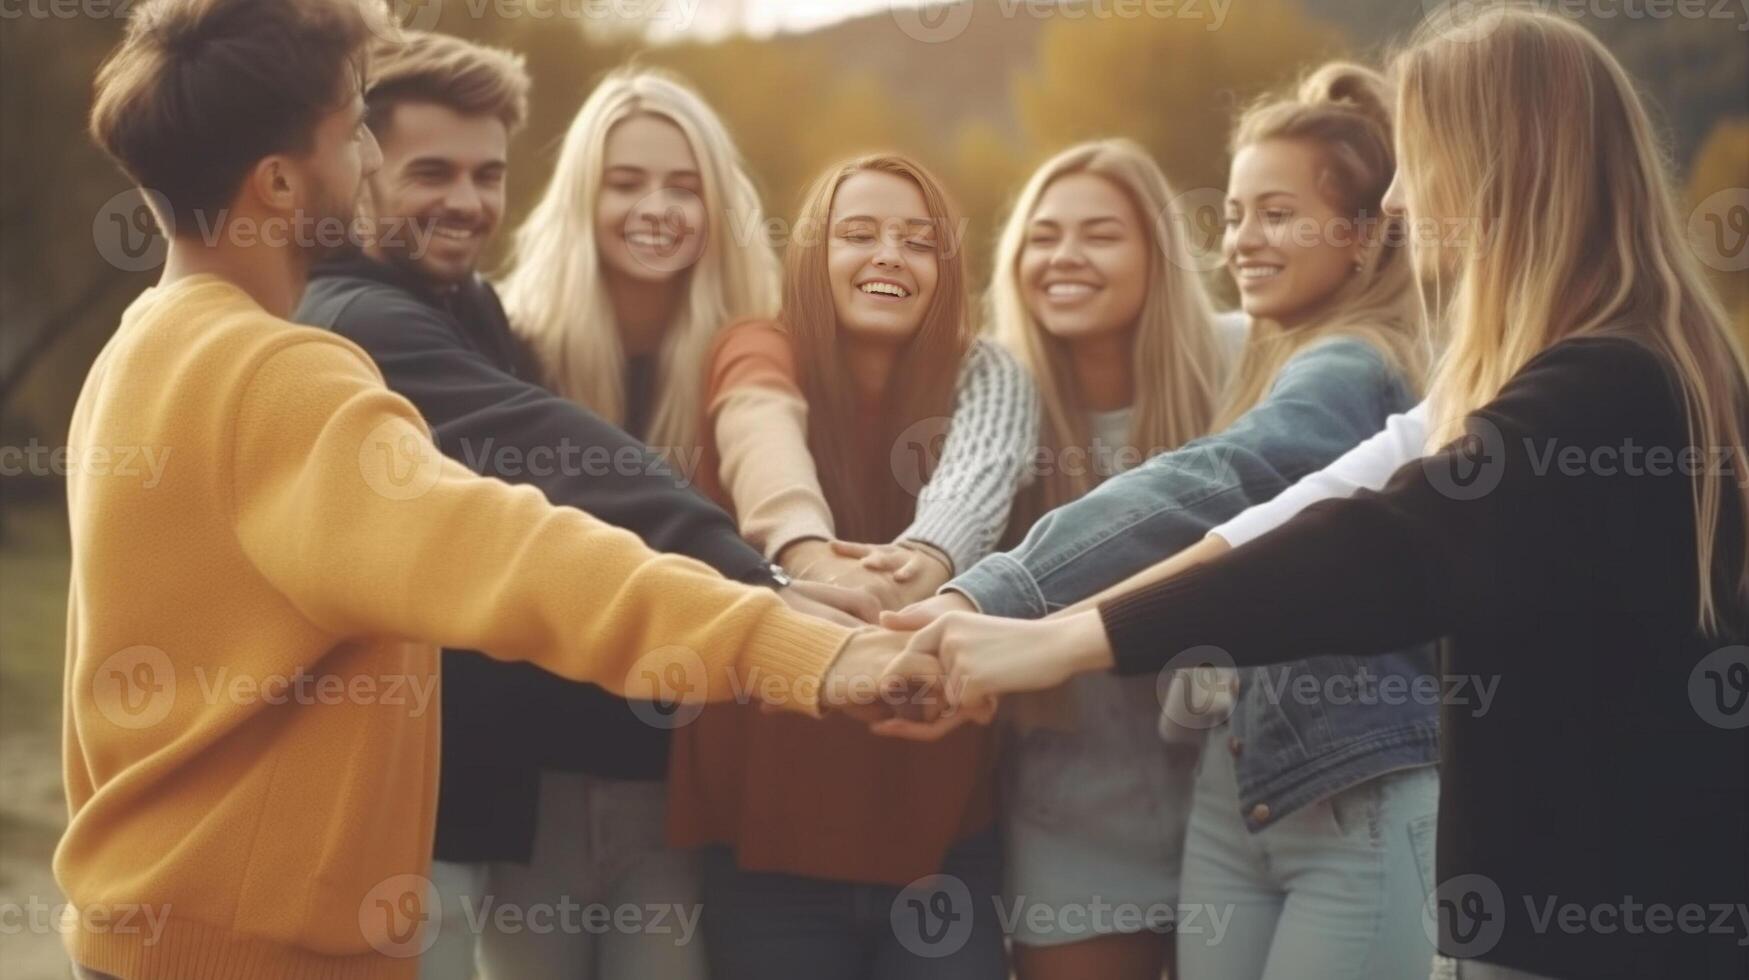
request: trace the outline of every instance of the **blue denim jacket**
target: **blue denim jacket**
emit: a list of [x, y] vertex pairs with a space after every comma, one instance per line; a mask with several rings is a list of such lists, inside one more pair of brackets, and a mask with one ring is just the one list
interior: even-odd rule
[[[1209, 530], [1332, 462], [1417, 401], [1410, 388], [1372, 345], [1349, 337], [1317, 343], [1288, 360], [1264, 400], [1223, 431], [1152, 458], [1039, 519], [1015, 550], [992, 554], [948, 583], [988, 614], [1034, 619], [1085, 598], [1199, 541]], [[1431, 644], [1380, 657], [1326, 656], [1244, 671], [1231, 725], [1241, 801], [1248, 826], [1258, 830], [1300, 807], [1383, 773], [1437, 762], [1437, 704], [1427, 685], [1439, 676]]]

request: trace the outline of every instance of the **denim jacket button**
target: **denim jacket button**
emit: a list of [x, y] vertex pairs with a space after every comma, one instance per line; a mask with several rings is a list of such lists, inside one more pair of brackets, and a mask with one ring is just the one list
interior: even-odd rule
[[1242, 751], [1243, 743], [1239, 737], [1235, 736], [1229, 736], [1228, 748], [1231, 754], [1236, 757], [1240, 755]]
[[1258, 803], [1252, 808], [1251, 815], [1252, 820], [1258, 823], [1263, 823], [1269, 820], [1271, 811], [1268, 805], [1263, 803]]

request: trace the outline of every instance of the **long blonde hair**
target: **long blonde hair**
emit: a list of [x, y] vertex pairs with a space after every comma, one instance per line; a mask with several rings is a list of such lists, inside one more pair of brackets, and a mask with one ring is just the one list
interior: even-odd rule
[[[1566, 338], [1609, 331], [1630, 334], [1663, 355], [1680, 380], [1690, 438], [1694, 445], [1733, 448], [1735, 466], [1743, 463], [1749, 366], [1685, 236], [1666, 162], [1655, 141], [1649, 117], [1626, 71], [1595, 37], [1567, 19], [1528, 8], [1497, 8], [1466, 26], [1444, 11], [1426, 21], [1396, 63], [1410, 215], [1459, 215], [1478, 222], [1480, 246], [1457, 249], [1428, 271], [1454, 270], [1446, 308], [1451, 344], [1436, 368], [1432, 390], [1434, 444], [1459, 435], [1464, 415], [1486, 403], [1535, 355]], [[1749, 535], [1749, 494], [1728, 505], [1723, 476], [1693, 482], [1700, 628], [1717, 631], [1719, 596], [1734, 596], [1737, 609], [1749, 604], [1749, 564], [1731, 571], [1716, 566], [1724, 506], [1741, 507], [1743, 532]]]
[[[1047, 333], [1025, 304], [1017, 268], [1032, 216], [1045, 192], [1059, 178], [1084, 172], [1104, 178], [1130, 198], [1148, 239], [1148, 289], [1135, 325], [1132, 351], [1136, 398], [1130, 429], [1130, 444], [1147, 453], [1172, 449], [1208, 432], [1225, 372], [1208, 293], [1194, 269], [1184, 226], [1173, 205], [1176, 195], [1158, 165], [1138, 144], [1126, 139], [1106, 139], [1073, 145], [1042, 164], [1020, 193], [998, 242], [987, 304], [995, 335], [1032, 373], [1042, 401], [1042, 445], [1053, 450], [1088, 446], [1091, 436], [1086, 400], [1075, 379], [1068, 343]], [[1044, 507], [1059, 506], [1088, 492], [1094, 481], [1092, 475], [1058, 466], [1041, 480]]]
[[1230, 148], [1235, 153], [1247, 146], [1271, 140], [1299, 141], [1318, 150], [1323, 168], [1319, 181], [1343, 221], [1373, 246], [1363, 249], [1360, 268], [1306, 321], [1290, 328], [1266, 317], [1254, 320], [1214, 428], [1223, 429], [1260, 402], [1279, 371], [1291, 357], [1314, 342], [1336, 335], [1352, 336], [1372, 344], [1416, 391], [1423, 382], [1432, 351], [1399, 221], [1383, 214], [1382, 201], [1396, 171], [1386, 81], [1377, 71], [1349, 63], [1334, 62], [1317, 69], [1302, 82], [1293, 96], [1266, 100], [1245, 111], [1235, 128]]
[[[808, 406], [809, 445], [838, 534], [850, 540], [888, 540], [898, 535], [913, 518], [917, 499], [895, 478], [885, 454], [873, 459], [860, 448], [869, 445], [888, 447], [901, 444], [901, 433], [920, 422], [950, 415], [960, 368], [973, 339], [957, 211], [940, 182], [921, 163], [897, 154], [876, 154], [853, 159], [826, 169], [805, 193], [784, 259], [783, 305], [779, 320], [792, 338], [800, 386]], [[831, 210], [839, 187], [852, 175], [868, 171], [891, 174], [917, 185], [934, 228], [938, 269], [935, 291], [915, 333], [902, 347], [889, 376], [877, 432], [866, 432], [846, 357], [843, 331], [836, 311], [828, 268]], [[918, 476], [926, 483], [937, 460], [924, 459]]]
[[699, 261], [686, 273], [684, 300], [664, 334], [655, 377], [656, 401], [646, 437], [652, 445], [665, 448], [697, 446], [705, 362], [715, 331], [736, 317], [773, 315], [777, 307], [780, 271], [775, 253], [764, 238], [764, 220], [759, 196], [723, 123], [703, 99], [677, 77], [661, 70], [627, 67], [608, 74], [585, 102], [569, 127], [547, 188], [516, 234], [509, 272], [503, 282], [503, 297], [513, 328], [533, 349], [553, 389], [619, 425], [626, 421], [625, 354], [601, 268], [592, 215], [602, 182], [606, 137], [617, 123], [640, 114], [656, 115], [681, 129], [698, 162], [709, 229]]

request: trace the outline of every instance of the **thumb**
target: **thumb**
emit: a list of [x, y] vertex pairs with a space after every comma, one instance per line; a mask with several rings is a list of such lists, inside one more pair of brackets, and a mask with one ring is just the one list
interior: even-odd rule
[[916, 713], [921, 721], [931, 719], [947, 707], [942, 691], [943, 667], [935, 657], [907, 650], [901, 653], [888, 667], [882, 678], [882, 699], [902, 717]]
[[895, 611], [884, 611], [880, 617], [880, 625], [891, 630], [908, 631], [920, 630], [938, 621], [943, 613], [930, 607], [930, 600], [924, 600]]
[[950, 615], [932, 619], [911, 635], [903, 651], [905, 655], [919, 654], [940, 660], [948, 626], [952, 621]]

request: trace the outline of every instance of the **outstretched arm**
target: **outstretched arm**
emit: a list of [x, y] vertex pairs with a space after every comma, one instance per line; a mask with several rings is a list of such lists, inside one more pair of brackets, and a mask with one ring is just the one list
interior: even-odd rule
[[[447, 646], [486, 650], [497, 659], [528, 661], [555, 673], [636, 698], [649, 678], [685, 675], [687, 696], [697, 700], [729, 698], [756, 672], [781, 679], [788, 709], [814, 714], [821, 708], [821, 682], [849, 639], [848, 630], [791, 611], [770, 591], [729, 582], [695, 559], [654, 553], [627, 530], [611, 527], [575, 508], [553, 506], [536, 490], [478, 476], [438, 453], [412, 404], [383, 387], [367, 357], [343, 339], [300, 336], [261, 361], [233, 410], [233, 517], [239, 540], [255, 566], [315, 628], [336, 637], [405, 636]], [[860, 653], [841, 663], [864, 674], [883, 671]]]

